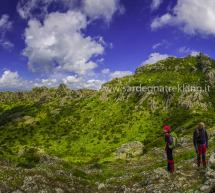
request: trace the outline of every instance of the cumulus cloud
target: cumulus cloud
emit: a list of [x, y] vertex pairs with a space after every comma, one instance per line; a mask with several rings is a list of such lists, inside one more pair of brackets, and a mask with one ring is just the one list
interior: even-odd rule
[[71, 88], [77, 89], [81, 88], [96, 89], [100, 89], [102, 85], [102, 84], [116, 78], [120, 78], [132, 74], [132, 72], [128, 71], [111, 71], [111, 70], [107, 68], [102, 70], [100, 71], [102, 72], [88, 74], [84, 76], [78, 75], [70, 75], [64, 78], [63, 79], [63, 83], [67, 85]]
[[50, 11], [50, 7], [59, 7], [62, 12], [68, 11], [71, 10], [78, 10], [92, 19], [96, 19], [101, 18], [107, 21], [110, 21], [112, 17], [117, 11], [122, 12], [123, 8], [120, 4], [119, 0], [101, 0], [88, 0], [37, 0], [20, 0], [17, 5], [17, 10], [20, 16], [24, 19], [30, 19], [32, 18], [43, 19], [48, 15]]
[[119, 78], [130, 75], [133, 73], [129, 71], [116, 71], [111, 73], [110, 73], [109, 77], [110, 75], [110, 79]]
[[102, 70], [102, 74], [109, 74], [110, 73], [110, 69], [106, 68]]
[[46, 78], [40, 79], [31, 80], [31, 81], [23, 79], [16, 70], [15, 72], [9, 70], [5, 70], [0, 77], [0, 90], [3, 91], [7, 90], [12, 91], [30, 90], [34, 87], [40, 87], [45, 86], [49, 88], [53, 87], [57, 87], [62, 83], [66, 84], [69, 88], [74, 89], [80, 89], [84, 88], [97, 90], [101, 88], [102, 84], [111, 80], [115, 78], [120, 78], [124, 76], [130, 75], [133, 73], [129, 71], [115, 71], [113, 72], [109, 69], [104, 69], [100, 72], [96, 73], [90, 73], [84, 76], [75, 74], [76, 75], [69, 75], [65, 76], [65, 74], [60, 73], [56, 73]]
[[[17, 6], [17, 10], [21, 17], [28, 20], [28, 26], [25, 30], [24, 38], [26, 46], [22, 54], [28, 58], [28, 66], [33, 71], [45, 72], [46, 79], [32, 81], [32, 86], [42, 86], [55, 87], [62, 83], [66, 84], [73, 89], [88, 88], [95, 89], [99, 89], [103, 83], [112, 79], [112, 78], [119, 77], [129, 74], [128, 70], [125, 72], [117, 71], [112, 73], [109, 69], [105, 69], [100, 72], [95, 72], [95, 69], [99, 64], [104, 62], [103, 56], [105, 49], [111, 47], [101, 36], [93, 37], [85, 34], [85, 31], [92, 22], [97, 19], [102, 19], [106, 22], [110, 22], [114, 14], [118, 12], [122, 13], [124, 9], [121, 5], [119, 0], [101, 0], [88, 0], [20, 0]], [[57, 12], [50, 12], [53, 6], [61, 7]]]
[[155, 52], [156, 53], [151, 53], [148, 59], [146, 60], [142, 63], [143, 65], [146, 64], [153, 64], [161, 60], [163, 60], [169, 57], [171, 57], [167, 54], [162, 54]]
[[58, 12], [49, 14], [43, 23], [43, 24], [37, 20], [29, 20], [28, 27], [25, 32], [25, 39], [26, 47], [24, 51], [24, 55], [28, 57], [29, 61], [28, 66], [33, 70], [44, 70], [49, 71], [54, 68], [60, 70], [78, 73], [83, 74], [90, 70], [94, 69], [98, 65], [91, 58], [103, 54], [104, 50], [102, 43], [93, 39], [92, 37], [84, 35], [81, 30], [85, 29], [87, 26], [87, 20], [85, 16], [81, 12], [69, 11], [65, 13], [58, 13]]
[[115, 12], [116, 12], [119, 10], [121, 13], [123, 10], [122, 6], [120, 4], [120, 0], [103, 0], [101, 3], [101, 0], [83, 0], [83, 9], [84, 13], [91, 18], [95, 19], [99, 18], [103, 18], [107, 21], [110, 21]]
[[189, 48], [185, 46], [184, 46], [180, 48], [179, 47], [179, 52], [183, 54], [188, 54], [192, 56], [196, 56], [199, 55], [200, 51], [197, 51], [193, 49]]
[[6, 49], [9, 49], [13, 47], [15, 45], [11, 42], [6, 38], [7, 32], [11, 30], [12, 28], [12, 22], [10, 20], [9, 15], [5, 14], [1, 16], [0, 19], [0, 47], [2, 47]]
[[31, 80], [26, 80], [20, 76], [18, 72], [14, 72], [9, 70], [5, 70], [1, 76], [0, 74], [0, 90], [11, 90], [15, 91], [20, 90], [29, 90], [33, 88], [34, 87], [40, 87], [45, 86], [49, 88], [53, 87], [57, 87], [62, 83], [66, 84], [69, 88], [74, 89], [82, 89], [84, 88], [97, 90], [101, 88], [102, 84], [111, 80], [115, 78], [120, 78], [132, 74], [132, 72], [128, 71], [111, 71], [110, 69], [106, 68], [97, 73], [93, 72], [85, 75], [80, 75], [76, 74], [70, 75], [66, 75], [63, 73], [56, 72], [56, 73], [51, 75], [46, 78]]
[[151, 6], [151, 10], [157, 10], [160, 6], [162, 4], [163, 0], [152, 0]]
[[209, 35], [215, 35], [215, 16], [214, 12], [215, 6], [215, 1], [209, 0], [194, 0], [196, 1], [190, 0], [178, 0], [176, 6], [173, 8], [172, 13], [167, 13], [161, 16], [154, 19], [151, 25], [151, 28], [154, 29], [161, 27], [168, 24], [169, 25], [174, 25], [178, 26], [183, 29], [184, 32], [190, 34], [195, 34], [197, 33]]
[[78, 0], [38, 0], [20, 0], [17, 5], [17, 11], [22, 18], [25, 19], [30, 19], [35, 18], [40, 19], [44, 19], [45, 16], [48, 15], [50, 6], [51, 7], [52, 6], [58, 7], [57, 6], [62, 8], [62, 10], [67, 10], [74, 7], [77, 4]]
[[81, 78], [79, 78], [76, 76], [67, 76], [67, 77], [63, 79], [64, 84], [76, 83], [80, 82]]
[[164, 25], [172, 23], [172, 16], [168, 13], [166, 14], [165, 14], [162, 16], [154, 19], [152, 23], [151, 22], [151, 27], [153, 30], [160, 27], [164, 26]]
[[27, 81], [24, 81], [19, 75], [17, 71], [13, 72], [9, 70], [5, 70], [1, 76], [0, 77], [0, 90], [20, 90], [18, 89], [22, 90], [24, 87], [28, 87]]

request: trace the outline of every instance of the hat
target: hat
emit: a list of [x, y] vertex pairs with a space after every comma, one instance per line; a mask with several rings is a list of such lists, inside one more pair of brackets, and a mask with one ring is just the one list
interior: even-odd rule
[[163, 127], [163, 131], [166, 132], [170, 132], [171, 128], [172, 127], [168, 125], [164, 125]]

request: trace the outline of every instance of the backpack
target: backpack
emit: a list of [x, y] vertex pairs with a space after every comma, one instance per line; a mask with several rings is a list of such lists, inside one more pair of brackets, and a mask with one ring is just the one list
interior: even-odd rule
[[176, 133], [174, 132], [170, 132], [170, 135], [172, 139], [172, 144], [168, 146], [170, 147], [168, 148], [174, 149], [176, 147], [178, 138], [177, 137]]

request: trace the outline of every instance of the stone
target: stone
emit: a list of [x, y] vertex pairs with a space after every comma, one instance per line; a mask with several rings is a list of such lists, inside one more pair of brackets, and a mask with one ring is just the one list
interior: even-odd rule
[[213, 178], [214, 180], [215, 176], [215, 171], [209, 168], [207, 172], [206, 173], [206, 177], [209, 178]]
[[11, 193], [22, 193], [24, 192], [20, 190], [16, 190]]
[[204, 185], [199, 189], [203, 192], [209, 192], [210, 188], [210, 186], [206, 185]]
[[41, 190], [37, 193], [50, 193], [46, 190]]
[[64, 191], [60, 188], [55, 188], [55, 192], [58, 193], [64, 193]]
[[210, 156], [209, 161], [209, 166], [211, 169], [215, 169], [215, 153], [214, 153]]
[[134, 141], [129, 143], [124, 144], [119, 148], [117, 149], [116, 153], [116, 157], [120, 159], [124, 159], [132, 157], [134, 157], [142, 155], [143, 151], [143, 147], [144, 147], [142, 143], [138, 141]]
[[35, 182], [32, 176], [26, 176], [24, 179], [24, 181], [22, 187], [21, 186], [22, 190], [23, 190], [27, 192], [32, 191], [30, 190], [34, 191], [32, 190], [38, 190], [37, 184]]
[[105, 188], [105, 184], [104, 183], [100, 183], [99, 185], [98, 183], [98, 190], [100, 190]]

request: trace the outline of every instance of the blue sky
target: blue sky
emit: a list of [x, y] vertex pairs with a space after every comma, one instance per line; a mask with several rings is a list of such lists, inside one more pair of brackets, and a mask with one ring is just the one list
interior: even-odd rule
[[154, 63], [159, 60], [171, 56], [183, 57], [189, 54], [195, 55], [202, 51], [214, 59], [215, 31], [215, 1], [207, 0], [122, 0], [63, 0], [59, 1], [55, 0], [1, 0], [0, 6], [0, 90], [25, 90], [37, 86], [57, 87], [61, 82], [74, 89], [81, 88], [89, 88], [98, 89], [105, 82], [117, 77], [125, 76], [133, 73], [138, 66], [149, 63]]

